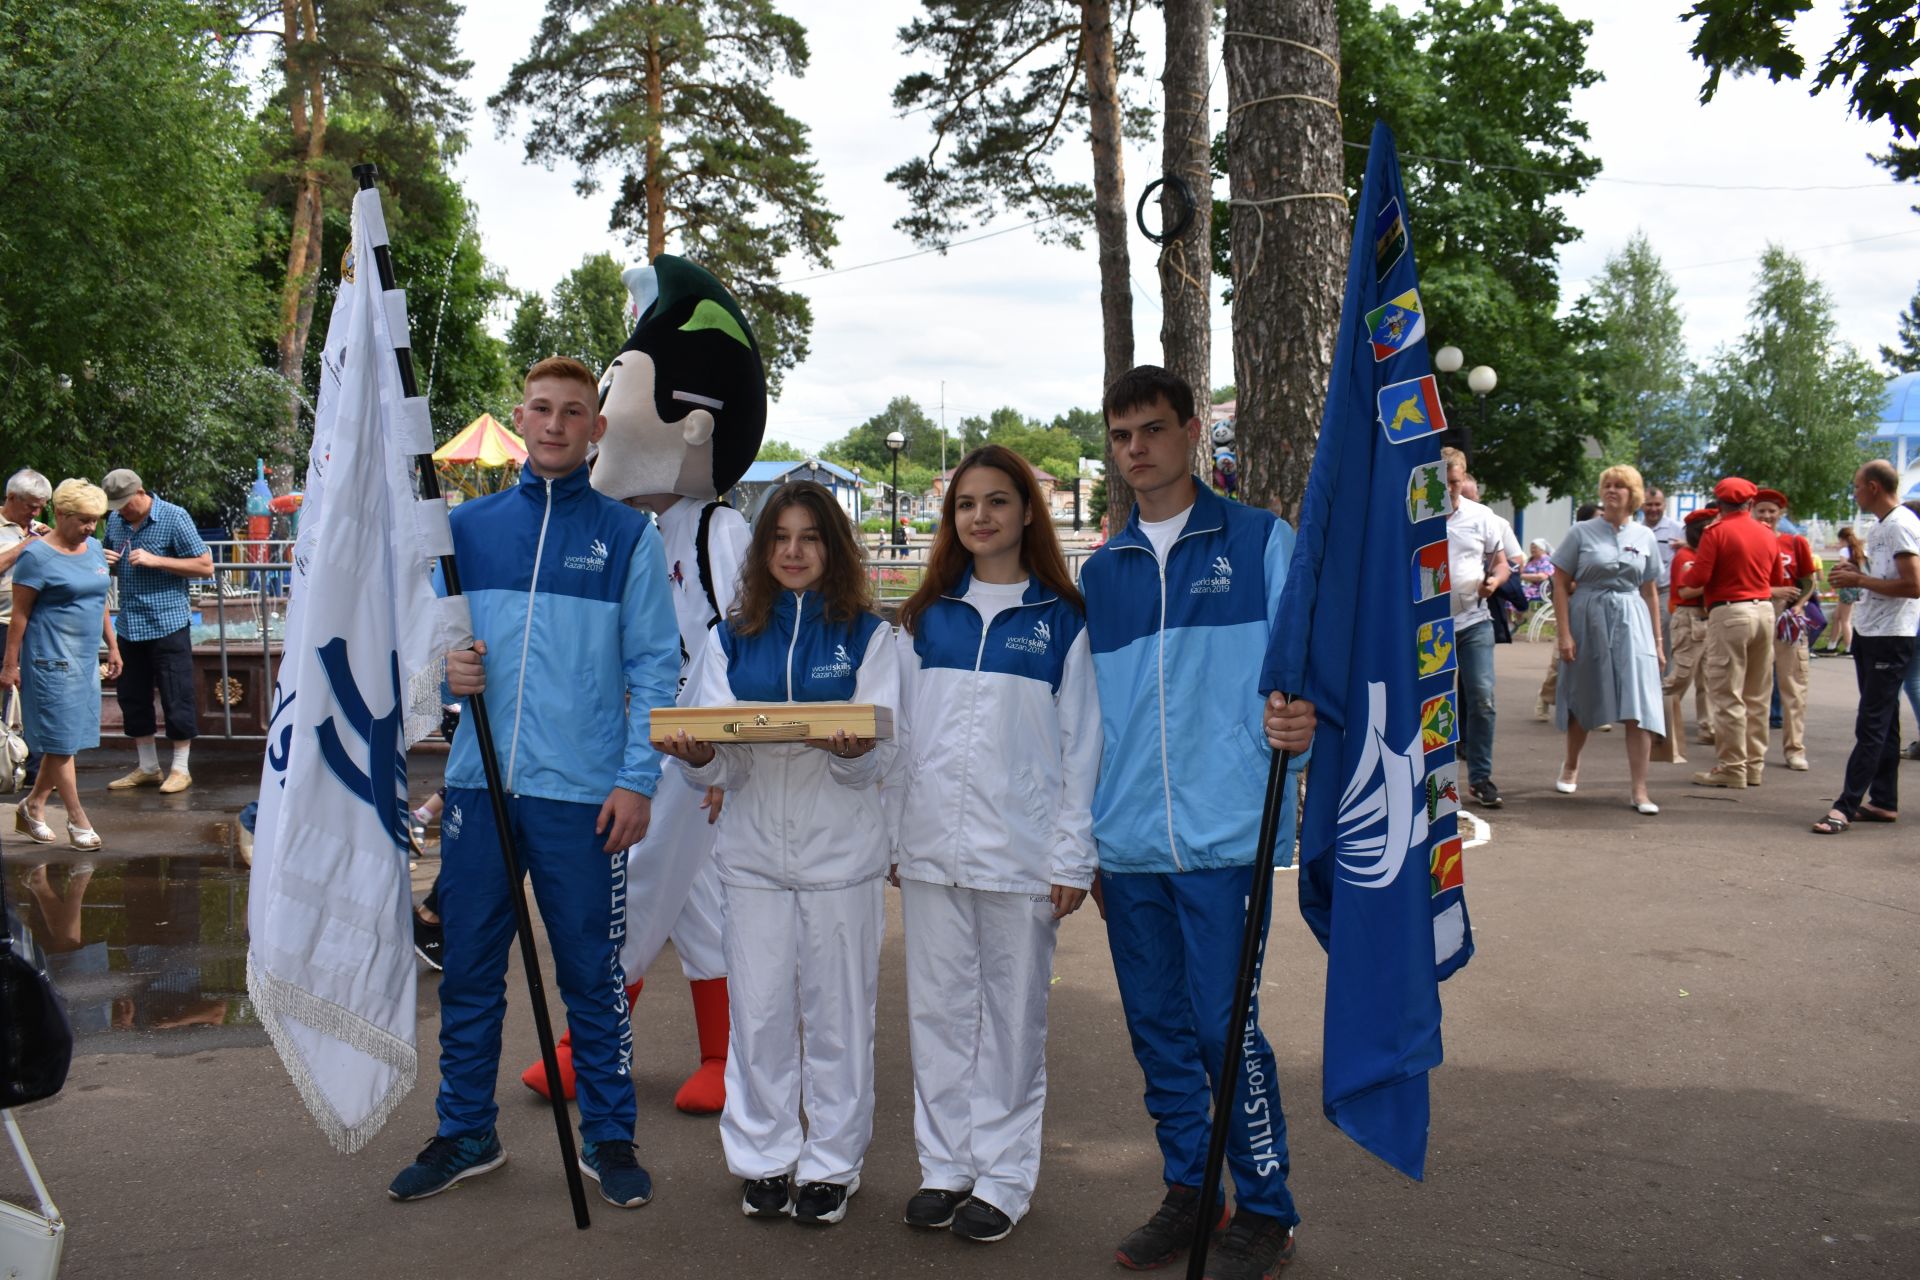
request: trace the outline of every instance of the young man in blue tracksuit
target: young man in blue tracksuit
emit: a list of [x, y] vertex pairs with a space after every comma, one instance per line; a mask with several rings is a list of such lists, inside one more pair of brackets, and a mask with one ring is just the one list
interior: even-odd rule
[[[1265, 711], [1256, 687], [1294, 540], [1291, 528], [1271, 514], [1219, 497], [1193, 477], [1190, 464], [1202, 430], [1189, 386], [1161, 368], [1143, 365], [1124, 374], [1107, 390], [1104, 407], [1113, 465], [1137, 493], [1133, 518], [1086, 563], [1081, 580], [1101, 711], [1103, 750], [1093, 809], [1101, 897], [1121, 996], [1163, 1158], [1167, 1196], [1151, 1220], [1120, 1243], [1115, 1260], [1132, 1269], [1159, 1268], [1186, 1248], [1200, 1214], [1226, 1222], [1223, 1208], [1198, 1204], [1210, 1129], [1210, 1099], [1224, 1056], [1271, 743], [1304, 754], [1315, 728], [1311, 705], [1277, 699]], [[1269, 1277], [1291, 1257], [1297, 1213], [1287, 1187], [1288, 1153], [1273, 1053], [1259, 1028], [1257, 1000], [1246, 1027], [1227, 1152], [1237, 1194], [1230, 1228], [1210, 1252], [1207, 1276], [1227, 1280]], [[1294, 790], [1280, 821], [1285, 850], [1292, 846]]]
[[[578, 361], [556, 358], [533, 366], [513, 418], [530, 455], [517, 487], [455, 508], [451, 528], [476, 643], [448, 657], [448, 686], [457, 697], [485, 696], [518, 853], [546, 923], [559, 987], [573, 1034], [581, 1119], [581, 1165], [611, 1204], [635, 1208], [651, 1198], [651, 1180], [634, 1156], [635, 1099], [630, 1076], [631, 1034], [620, 959], [626, 849], [646, 834], [661, 756], [648, 742], [649, 710], [674, 702], [679, 642], [658, 533], [644, 514], [591, 490], [584, 457], [604, 429], [595, 378]], [[469, 718], [455, 738], [447, 768], [439, 902], [445, 933], [438, 1134], [389, 1188], [395, 1200], [421, 1199], [505, 1162], [494, 1126], [507, 962], [516, 928], [494, 815]]]

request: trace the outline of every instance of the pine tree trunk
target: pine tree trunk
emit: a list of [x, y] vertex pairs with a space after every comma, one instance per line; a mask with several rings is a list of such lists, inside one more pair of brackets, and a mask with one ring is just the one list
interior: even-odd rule
[[646, 144], [644, 181], [647, 212], [647, 258], [649, 262], [665, 251], [666, 183], [662, 167], [663, 155], [662, 132], [664, 108], [663, 70], [657, 27], [649, 33], [645, 68], [649, 121], [649, 131]]
[[290, 383], [289, 406], [279, 452], [289, 459], [298, 456], [300, 396], [304, 372], [304, 354], [310, 334], [317, 289], [323, 232], [320, 166], [325, 156], [327, 118], [321, 70], [312, 47], [317, 41], [317, 23], [313, 0], [285, 0], [287, 74], [292, 135], [301, 163], [292, 212], [286, 272], [282, 290], [279, 372]]
[[1297, 521], [1324, 407], [1341, 301], [1344, 254], [1351, 225], [1343, 191], [1341, 120], [1337, 110], [1339, 45], [1334, 0], [1227, 0], [1225, 65], [1229, 90], [1228, 160], [1233, 214], [1231, 253], [1233, 290], [1232, 324], [1237, 397], [1236, 444], [1243, 499]]
[[[1082, 0], [1082, 45], [1087, 82], [1094, 175], [1094, 216], [1100, 273], [1103, 340], [1103, 378], [1101, 390], [1133, 365], [1133, 336], [1125, 190], [1122, 160], [1121, 120], [1110, 0]], [[1116, 523], [1124, 519], [1132, 500], [1131, 491], [1108, 465], [1110, 504]]]
[[[1197, 411], [1204, 425], [1211, 399], [1210, 268], [1212, 181], [1208, 119], [1208, 59], [1213, 0], [1165, 0], [1166, 54], [1162, 80], [1165, 97], [1162, 176], [1169, 178], [1161, 193], [1161, 226], [1163, 233], [1173, 230], [1184, 211], [1192, 215], [1186, 229], [1162, 246], [1158, 264], [1163, 312], [1160, 334], [1164, 366], [1195, 389]], [[1205, 480], [1211, 472], [1212, 440], [1204, 434], [1196, 450], [1195, 469]], [[1189, 211], [1170, 178], [1182, 178], [1192, 196]]]

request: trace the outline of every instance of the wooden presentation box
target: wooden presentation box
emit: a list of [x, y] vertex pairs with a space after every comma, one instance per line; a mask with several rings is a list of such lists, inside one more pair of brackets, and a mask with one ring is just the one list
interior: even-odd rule
[[843, 731], [854, 737], [888, 739], [893, 736], [893, 710], [887, 707], [843, 702], [811, 702], [775, 704], [745, 704], [713, 707], [657, 708], [650, 711], [650, 737], [657, 742], [684, 730], [696, 741], [744, 744], [824, 739]]

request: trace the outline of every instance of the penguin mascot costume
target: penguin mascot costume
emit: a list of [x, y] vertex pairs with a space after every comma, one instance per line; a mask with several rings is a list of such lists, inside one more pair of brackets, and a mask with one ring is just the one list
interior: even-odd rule
[[[601, 376], [601, 408], [608, 422], [592, 468], [591, 485], [603, 494], [653, 512], [662, 536], [681, 641], [680, 689], [684, 692], [691, 657], [705, 645], [706, 632], [733, 604], [750, 535], [742, 515], [718, 499], [740, 480], [759, 450], [766, 426], [767, 394], [763, 364], [746, 318], [727, 290], [704, 269], [682, 258], [662, 254], [650, 265], [623, 273], [637, 317], [633, 332]], [[627, 852], [625, 932], [621, 955], [630, 1006], [662, 945], [671, 937], [691, 987], [701, 1065], [676, 1093], [675, 1107], [695, 1115], [722, 1111], [730, 1026], [724, 945], [724, 900], [713, 857], [714, 833], [696, 790], [675, 776], [682, 765], [666, 758], [646, 837]], [[561, 1073], [566, 1095], [575, 1096], [569, 1034], [561, 1043]], [[520, 1077], [528, 1087], [546, 1094], [544, 1068], [537, 1061]]]

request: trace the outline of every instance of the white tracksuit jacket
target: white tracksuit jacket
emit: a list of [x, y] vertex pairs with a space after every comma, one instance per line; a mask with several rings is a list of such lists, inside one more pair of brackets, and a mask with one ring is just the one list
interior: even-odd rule
[[1017, 1221], [1028, 1211], [1037, 1180], [1045, 1093], [1046, 1007], [1057, 928], [1048, 892], [1054, 883], [1086, 889], [1097, 869], [1090, 814], [1101, 745], [1099, 710], [1083, 616], [1037, 580], [1030, 582], [1019, 603], [988, 619], [967, 600], [971, 575], [920, 615], [900, 640], [903, 738], [895, 776], [901, 782], [896, 847], [906, 942], [911, 1045], [915, 1076], [915, 1132], [923, 1186], [970, 1192]]
[[[799, 744], [719, 745], [713, 761], [683, 773], [693, 787], [720, 786], [726, 794], [714, 849], [727, 907], [726, 968], [732, 1017], [721, 1139], [730, 1172], [748, 1180], [791, 1174], [800, 1182], [856, 1183], [871, 1135], [874, 1098], [873, 1048], [889, 837], [878, 786], [893, 764], [895, 743], [884, 740], [852, 760]], [[765, 632], [741, 638], [724, 622], [713, 630], [690, 678], [686, 705], [839, 700], [898, 708], [897, 658], [890, 625], [870, 614], [842, 623], [828, 622], [816, 593], [782, 593]]]

